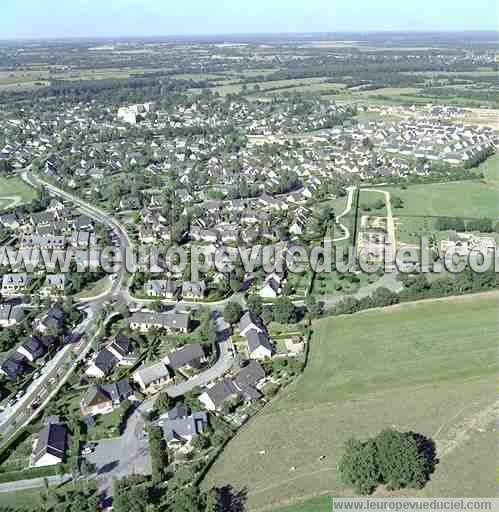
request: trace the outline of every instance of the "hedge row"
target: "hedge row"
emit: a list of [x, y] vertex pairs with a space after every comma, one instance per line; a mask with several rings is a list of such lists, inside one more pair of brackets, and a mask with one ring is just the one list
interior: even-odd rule
[[36, 467], [23, 470], [0, 474], [0, 483], [4, 483], [16, 481], [23, 480], [53, 476], [57, 475], [57, 466], [48, 466], [46, 467]]

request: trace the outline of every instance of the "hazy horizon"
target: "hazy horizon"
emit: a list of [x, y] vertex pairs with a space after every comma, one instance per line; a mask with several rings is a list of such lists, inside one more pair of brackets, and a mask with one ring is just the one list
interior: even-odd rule
[[0, 10], [0, 40], [46, 39], [141, 38], [263, 35], [296, 34], [325, 34], [391, 32], [497, 32], [497, 8], [495, 0], [477, 0], [464, 4], [446, 0], [440, 0], [437, 10], [434, 1], [426, 0], [404, 4], [394, 0], [378, 0], [374, 2], [367, 0], [346, 1], [318, 0], [254, 0], [248, 5], [236, 5], [235, 1], [219, 0], [185, 0], [179, 4], [172, 4], [155, 0], [109, 0], [105, 2], [94, 0], [75, 0], [62, 6], [59, 0], [3, 0]]
[[322, 32], [264, 32], [212, 33], [160, 34], [143, 34], [129, 35], [125, 34], [105, 36], [106, 35], [94, 36], [90, 35], [68, 36], [8, 37], [4, 37], [0, 36], [0, 41], [16, 42], [31, 41], [61, 41], [66, 40], [113, 41], [124, 40], [122, 41], [141, 40], [163, 40], [175, 39], [184, 40], [195, 39], [238, 38], [277, 37], [282, 36], [284, 39], [293, 36], [300, 37], [305, 39], [313, 36], [329, 38], [342, 35], [361, 36], [408, 34], [421, 35], [471, 34], [498, 35], [499, 30], [483, 29], [471, 29], [441, 30], [420, 30], [416, 29], [398, 30], [353, 30]]

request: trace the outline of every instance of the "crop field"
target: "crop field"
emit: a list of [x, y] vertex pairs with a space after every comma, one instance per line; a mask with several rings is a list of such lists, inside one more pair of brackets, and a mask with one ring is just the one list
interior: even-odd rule
[[[325, 77], [316, 77], [311, 78], [265, 81], [246, 84], [248, 94], [253, 94], [255, 86], [258, 86], [260, 92], [268, 91], [274, 93], [285, 92], [317, 92], [324, 90], [337, 91], [340, 87], [338, 84], [324, 83]], [[243, 83], [234, 83], [217, 86], [211, 90], [222, 95], [233, 93], [238, 93], [242, 91], [243, 87]]]
[[36, 190], [28, 185], [18, 177], [0, 177], [0, 210], [14, 207], [18, 205], [28, 203], [37, 197]]
[[19, 92], [23, 91], [24, 92], [39, 88], [48, 86], [50, 82], [46, 81], [36, 81], [31, 82], [25, 81], [26, 82], [14, 83], [0, 83], [0, 92], [5, 91], [15, 91]]
[[[352, 493], [337, 480], [336, 469], [341, 448], [350, 436], [364, 438], [389, 427], [417, 431], [429, 436], [436, 442], [440, 461], [431, 480], [422, 491], [407, 491], [402, 495], [423, 496], [493, 496], [496, 491], [496, 455], [489, 445], [495, 429], [496, 407], [496, 357], [499, 293], [491, 293], [413, 303], [341, 317], [324, 319], [315, 323], [309, 363], [303, 375], [242, 429], [230, 443], [203, 483], [206, 488], [216, 485], [231, 484], [237, 489], [246, 489], [249, 510], [275, 510], [326, 493], [339, 496]], [[279, 512], [322, 510], [306, 503]], [[324, 500], [317, 500], [318, 506], [323, 506]]]
[[48, 78], [49, 74], [48, 71], [42, 70], [4, 71], [6, 70], [0, 70], [0, 91], [19, 91], [28, 90], [43, 86], [48, 85]]
[[336, 94], [340, 92], [345, 88], [344, 84], [340, 84], [325, 82], [319, 82], [315, 83], [311, 83], [302, 85], [297, 85], [286, 89], [270, 91], [265, 94], [267, 95], [278, 94], [282, 92], [286, 92], [304, 94], [322, 94], [320, 95]]

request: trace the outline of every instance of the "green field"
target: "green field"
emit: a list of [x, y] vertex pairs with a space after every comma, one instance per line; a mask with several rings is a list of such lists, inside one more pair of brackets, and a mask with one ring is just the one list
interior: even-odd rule
[[2, 507], [12, 507], [13, 509], [34, 510], [41, 510], [43, 503], [42, 496], [43, 488], [25, 490], [21, 492], [3, 493], [0, 494], [0, 502]]
[[111, 283], [108, 274], [102, 278], [94, 283], [90, 284], [87, 288], [83, 290], [74, 296], [75, 299], [87, 299], [99, 296], [109, 290]]
[[[249, 510], [275, 510], [278, 505], [327, 493], [334, 495], [349, 495], [351, 491], [338, 482], [336, 475], [337, 460], [344, 442], [351, 436], [366, 437], [390, 427], [421, 432], [435, 439], [441, 460], [431, 481], [422, 491], [405, 494], [424, 496], [495, 496], [496, 451], [486, 447], [493, 434], [496, 412], [492, 407], [496, 400], [496, 361], [499, 294], [490, 293], [471, 296], [410, 304], [343, 317], [325, 319], [315, 323], [310, 360], [304, 374], [259, 415], [242, 429], [215, 464], [203, 484], [207, 488], [213, 485], [231, 484], [237, 489], [247, 488]], [[315, 510], [301, 505], [286, 512]], [[477, 467], [475, 472], [469, 472], [470, 466]]]
[[0, 177], [0, 210], [2, 209], [11, 208], [20, 204], [28, 203], [37, 197], [37, 191], [28, 185], [18, 177]]
[[[486, 179], [492, 181], [499, 181], [499, 154], [497, 151], [493, 156], [488, 159], [479, 166], [479, 171], [483, 173]], [[499, 211], [499, 205], [498, 208]]]
[[468, 181], [415, 185], [411, 185], [404, 189], [397, 187], [382, 187], [394, 196], [400, 197], [403, 201], [403, 208], [393, 208], [393, 215], [398, 219], [399, 229], [398, 238], [403, 242], [416, 243], [422, 235], [427, 235], [434, 233], [434, 225], [437, 217], [458, 217], [466, 219], [483, 218], [497, 219], [499, 215], [499, 184], [494, 181], [499, 175], [498, 164], [499, 158], [495, 155], [481, 165], [480, 169], [486, 177], [486, 181]]
[[331, 498], [326, 496], [314, 498], [288, 506], [280, 507], [274, 510], [274, 512], [331, 512]]
[[[371, 216], [380, 217], [386, 217], [387, 213], [385, 199], [385, 195], [381, 192], [370, 190], [362, 190], [361, 188], [359, 202], [361, 209], [363, 213]], [[385, 203], [385, 206], [378, 209], [376, 209], [372, 206], [376, 203], [382, 204]], [[371, 211], [367, 211], [363, 209], [365, 207], [371, 207]]]
[[467, 181], [463, 182], [455, 182], [417, 185], [409, 186], [405, 189], [388, 187], [384, 189], [403, 199], [404, 207], [396, 210], [396, 216], [449, 216], [469, 218], [496, 218], [499, 213], [499, 188], [475, 181]]

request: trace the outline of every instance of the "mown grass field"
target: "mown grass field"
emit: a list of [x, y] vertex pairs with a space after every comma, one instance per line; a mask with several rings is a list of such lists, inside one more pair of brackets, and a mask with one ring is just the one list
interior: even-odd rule
[[[495, 496], [495, 450], [488, 444], [492, 438], [496, 412], [492, 407], [496, 402], [497, 342], [499, 293], [477, 295], [416, 303], [342, 317], [325, 319], [315, 324], [309, 363], [303, 375], [258, 416], [249, 422], [228, 446], [203, 483], [206, 488], [216, 485], [231, 484], [238, 489], [247, 489], [249, 510], [279, 510], [279, 506], [326, 493], [338, 496], [352, 493], [337, 480], [336, 467], [342, 446], [350, 436], [366, 437], [390, 427], [421, 432], [435, 439], [441, 460], [431, 481], [422, 491], [401, 493], [407, 495], [432, 496]], [[281, 512], [321, 510], [301, 505]]]
[[488, 159], [479, 166], [479, 170], [484, 174], [486, 180], [495, 181], [499, 181], [499, 154], [497, 151], [493, 156]]
[[275, 512], [331, 512], [331, 498], [327, 496], [313, 498], [312, 499], [297, 503], [293, 505], [286, 506], [275, 509]]
[[18, 177], [0, 177], [0, 210], [20, 204], [28, 203], [36, 198], [37, 193], [36, 190], [28, 185]]
[[42, 497], [43, 488], [36, 489], [33, 489], [9, 493], [0, 493], [0, 500], [1, 506], [6, 508], [8, 511], [8, 507], [12, 507], [13, 510], [32, 510], [34, 511], [42, 509], [43, 502]]
[[496, 218], [499, 213], [499, 189], [489, 184], [475, 181], [440, 183], [409, 186], [405, 189], [390, 187], [384, 189], [401, 198], [404, 202], [403, 208], [397, 209], [394, 215], [401, 216], [442, 216], [472, 218]]
[[[397, 187], [382, 187], [394, 196], [400, 197], [403, 201], [403, 208], [393, 208], [393, 214], [398, 220], [398, 239], [403, 242], [410, 243], [417, 243], [421, 236], [427, 236], [435, 232], [435, 223], [438, 217], [457, 217], [469, 219], [489, 218], [493, 220], [499, 218], [499, 155], [496, 154], [479, 166], [479, 171], [483, 173], [485, 179], [481, 181], [468, 181], [415, 185], [411, 185], [404, 189]], [[436, 233], [439, 239], [447, 233]]]

